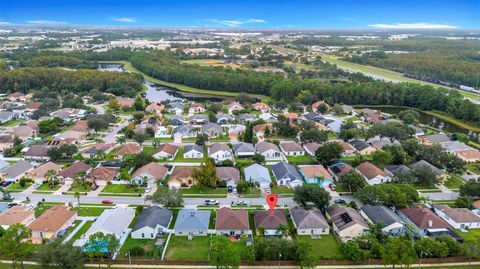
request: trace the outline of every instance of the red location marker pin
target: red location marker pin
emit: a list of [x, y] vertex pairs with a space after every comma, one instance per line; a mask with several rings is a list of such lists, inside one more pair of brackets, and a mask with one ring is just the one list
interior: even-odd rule
[[266, 198], [267, 203], [269, 206], [271, 214], [272, 213], [274, 212], [274, 209], [278, 201], [278, 199], [277, 195], [273, 194], [269, 194]]

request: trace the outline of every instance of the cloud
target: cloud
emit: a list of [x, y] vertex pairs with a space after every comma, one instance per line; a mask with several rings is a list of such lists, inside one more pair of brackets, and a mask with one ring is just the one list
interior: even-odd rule
[[453, 25], [446, 24], [430, 23], [419, 22], [417, 23], [405, 23], [383, 24], [372, 24], [368, 26], [371, 27], [381, 29], [454, 29], [458, 28], [457, 26]]
[[133, 23], [138, 22], [135, 18], [123, 17], [113, 17], [112, 20], [117, 22], [128, 23]]
[[12, 23], [5, 21], [4, 21], [0, 19], [0, 25], [11, 25]]
[[67, 24], [67, 22], [51, 20], [29, 20], [25, 22], [28, 22], [26, 23], [33, 24]]
[[239, 27], [245, 24], [263, 23], [267, 22], [266, 21], [262, 19], [258, 19], [250, 18], [251, 19], [243, 20], [226, 20], [212, 19], [208, 19], [207, 21], [226, 26], [233, 27]]

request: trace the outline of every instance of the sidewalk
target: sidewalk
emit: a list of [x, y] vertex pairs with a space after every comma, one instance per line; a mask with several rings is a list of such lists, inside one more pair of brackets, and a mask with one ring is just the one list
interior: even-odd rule
[[98, 196], [99, 194], [106, 186], [105, 185], [103, 186], [97, 186], [99, 187], [95, 190], [93, 190], [87, 193], [87, 196]]

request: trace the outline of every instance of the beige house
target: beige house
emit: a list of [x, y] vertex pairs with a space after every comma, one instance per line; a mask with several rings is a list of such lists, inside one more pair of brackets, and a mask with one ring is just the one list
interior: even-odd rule
[[73, 224], [77, 217], [77, 213], [73, 210], [69, 210], [66, 206], [60, 205], [56, 205], [46, 211], [38, 218], [34, 221], [28, 226], [32, 231], [32, 242], [36, 244], [41, 244], [44, 239], [49, 240], [56, 238], [60, 232], [65, 230]]
[[334, 231], [338, 236], [343, 243], [351, 240], [368, 232], [369, 230], [369, 226], [359, 213], [354, 209], [350, 207], [347, 207], [335, 204], [329, 207], [328, 207], [326, 211], [328, 219], [332, 221]]
[[8, 229], [9, 226], [16, 224], [21, 224], [26, 226], [33, 222], [35, 219], [35, 214], [33, 210], [28, 210], [26, 207], [22, 206], [15, 206], [1, 213], [0, 214], [0, 226], [4, 229]]
[[194, 169], [193, 167], [175, 167], [169, 179], [168, 186], [171, 188], [177, 188], [190, 187], [195, 184], [195, 180], [192, 176]]
[[48, 162], [46, 163], [41, 165], [29, 172], [26, 176], [27, 178], [31, 178], [32, 180], [36, 182], [40, 182], [47, 179], [47, 175], [50, 171], [54, 171], [53, 175], [55, 175], [62, 170], [61, 166], [56, 164], [52, 162]]

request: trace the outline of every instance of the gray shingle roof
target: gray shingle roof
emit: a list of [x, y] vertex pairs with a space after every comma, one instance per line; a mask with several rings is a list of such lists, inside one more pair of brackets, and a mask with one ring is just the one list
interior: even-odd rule
[[323, 215], [320, 210], [317, 209], [307, 210], [299, 208], [293, 208], [290, 210], [293, 221], [298, 229], [328, 229], [329, 225], [327, 221]]
[[296, 169], [293, 165], [285, 162], [280, 162], [272, 166], [272, 171], [275, 176], [276, 179], [291, 178], [289, 179], [296, 180], [302, 180], [302, 178]]
[[388, 226], [394, 223], [398, 222], [402, 222], [401, 218], [391, 210], [388, 208], [384, 206], [383, 206], [364, 205], [361, 209], [368, 218], [374, 223], [382, 223], [386, 226]]
[[357, 211], [351, 207], [347, 207], [335, 204], [327, 208], [327, 212], [330, 217], [337, 228], [341, 231], [356, 224], [360, 225], [368, 229], [369, 226]]
[[138, 219], [134, 226], [133, 231], [135, 231], [147, 226], [153, 228], [154, 228], [158, 225], [169, 228], [167, 227], [173, 215], [171, 211], [167, 209], [156, 206], [151, 206], [151, 207], [144, 209]]
[[352, 140], [348, 142], [355, 148], [355, 149], [360, 151], [365, 149], [369, 147], [370, 147], [370, 145], [364, 141], [362, 140]]
[[432, 172], [436, 175], [440, 175], [444, 174], [444, 172], [438, 168], [424, 160], [421, 160], [411, 165], [411, 168], [415, 170], [416, 170], [422, 167], [426, 167], [430, 168]]
[[203, 210], [185, 209], [181, 209], [178, 214], [174, 228], [175, 229], [208, 229], [209, 225], [210, 217], [210, 210]]
[[238, 144], [234, 144], [233, 146], [235, 153], [244, 152], [255, 152], [255, 149], [253, 145], [249, 143], [236, 143]]
[[11, 166], [7, 167], [0, 171], [0, 173], [5, 174], [5, 178], [7, 179], [14, 178], [24, 173], [33, 168], [33, 167], [29, 162], [22, 160], [19, 161]]
[[191, 145], [186, 145], [184, 148], [184, 153], [185, 153], [189, 152], [193, 150], [203, 153], [203, 147], [199, 145], [195, 144]]

